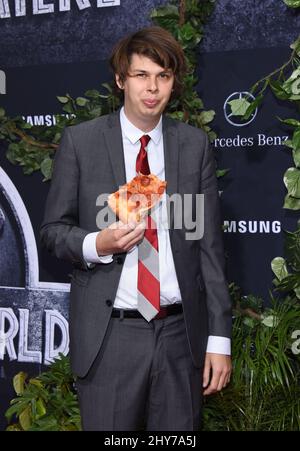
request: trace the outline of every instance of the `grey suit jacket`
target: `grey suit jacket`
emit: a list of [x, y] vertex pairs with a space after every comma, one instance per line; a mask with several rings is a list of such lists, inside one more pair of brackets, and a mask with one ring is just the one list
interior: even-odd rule
[[[86, 235], [97, 230], [96, 217], [100, 210], [95, 201], [100, 194], [115, 192], [126, 180], [119, 112], [66, 128], [55, 157], [53, 175], [41, 231], [41, 241], [54, 256], [71, 262], [74, 266], [71, 284], [69, 324], [70, 328], [70, 349], [72, 368], [75, 374], [81, 377], [86, 375], [100, 349], [109, 321], [123, 265], [126, 254], [115, 254], [111, 264], [98, 264], [92, 269], [88, 268], [83, 258], [82, 249], [83, 241]], [[186, 228], [179, 229], [174, 227], [174, 210], [170, 214], [170, 239], [178, 281], [182, 296], [185, 322], [193, 363], [198, 367], [203, 367], [208, 335], [231, 337], [231, 303], [224, 274], [224, 258], [219, 201], [215, 171], [215, 163], [206, 132], [163, 116], [163, 130], [165, 166], [165, 175], [167, 183], [167, 194], [204, 193], [204, 234], [202, 239], [186, 240]]]

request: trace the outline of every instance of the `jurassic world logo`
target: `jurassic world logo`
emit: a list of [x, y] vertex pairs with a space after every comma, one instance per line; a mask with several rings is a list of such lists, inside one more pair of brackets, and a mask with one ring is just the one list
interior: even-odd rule
[[60, 353], [67, 354], [69, 350], [68, 315], [69, 291], [69, 284], [39, 282], [38, 256], [35, 238], [30, 219], [24, 204], [16, 188], [0, 166], [0, 364], [5, 359], [12, 361], [43, 364], [50, 364]]
[[23, 17], [28, 15], [53, 14], [59, 12], [67, 12], [75, 8], [80, 11], [90, 8], [99, 8], [116, 6], [120, 6], [120, 0], [95, 0], [91, 1], [87, 0], [47, 0], [0, 0], [0, 19], [5, 19], [13, 17]]

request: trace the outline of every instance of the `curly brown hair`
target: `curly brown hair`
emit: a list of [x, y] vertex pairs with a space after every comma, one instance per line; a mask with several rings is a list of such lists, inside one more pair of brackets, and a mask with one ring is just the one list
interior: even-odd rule
[[[181, 95], [183, 87], [183, 78], [187, 70], [185, 56], [182, 48], [173, 36], [166, 30], [157, 26], [150, 26], [142, 29], [123, 38], [117, 43], [113, 49], [109, 62], [114, 75], [118, 75], [122, 84], [126, 80], [131, 62], [131, 58], [133, 54], [143, 55], [147, 57], [157, 64], [165, 69], [173, 70], [174, 78], [174, 85], [172, 97], [177, 97]], [[116, 93], [123, 95], [123, 91], [119, 89], [115, 82], [115, 89]]]

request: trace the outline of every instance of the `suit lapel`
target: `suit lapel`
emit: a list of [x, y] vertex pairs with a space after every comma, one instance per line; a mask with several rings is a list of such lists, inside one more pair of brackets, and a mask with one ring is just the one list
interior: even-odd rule
[[120, 116], [119, 118], [120, 111], [115, 112], [117, 113], [112, 113], [108, 119], [108, 123], [109, 127], [104, 131], [104, 137], [112, 168], [116, 184], [118, 188], [122, 185], [126, 183], [126, 177], [124, 156], [122, 136], [120, 121]]
[[[178, 192], [178, 169], [179, 151], [178, 134], [176, 124], [167, 117], [165, 115], [163, 118], [163, 126], [164, 148], [165, 172], [165, 179], [167, 182], [167, 195], [170, 196]], [[174, 221], [174, 208], [168, 209], [170, 230], [172, 230]]]

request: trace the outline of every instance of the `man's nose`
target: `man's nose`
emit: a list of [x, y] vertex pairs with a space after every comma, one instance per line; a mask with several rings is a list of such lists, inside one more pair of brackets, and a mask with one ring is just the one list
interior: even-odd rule
[[156, 77], [149, 77], [148, 90], [152, 91], [156, 91], [158, 88], [157, 80]]

